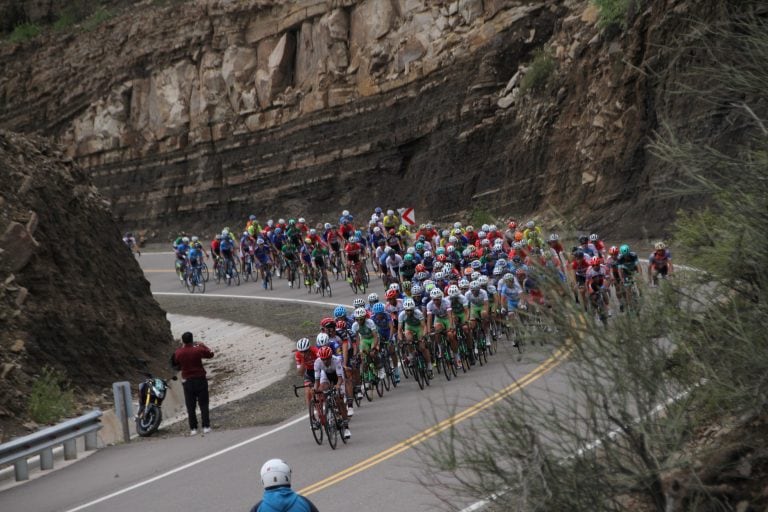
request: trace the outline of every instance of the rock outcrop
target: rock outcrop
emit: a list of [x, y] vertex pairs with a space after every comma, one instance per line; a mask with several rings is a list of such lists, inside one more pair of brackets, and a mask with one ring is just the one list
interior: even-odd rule
[[[615, 231], [662, 230], [680, 203], [665, 203], [654, 196], [655, 183], [668, 178], [669, 170], [646, 151], [646, 144], [660, 125], [657, 105], [674, 105], [665, 95], [673, 78], [658, 72], [666, 65], [675, 36], [689, 27], [690, 15], [713, 16], [722, 2], [652, 0], [642, 13], [632, 13], [626, 34], [609, 34], [597, 28], [597, 10], [588, 1], [476, 0], [301, 0], [296, 2], [200, 0], [161, 8], [142, 3], [123, 16], [113, 17], [93, 32], [46, 36], [27, 44], [0, 47], [0, 126], [55, 136], [90, 173], [122, 225], [165, 233], [181, 226], [203, 229], [227, 224], [248, 214], [302, 214], [318, 219], [344, 206], [361, 209], [375, 203], [414, 206], [422, 217], [448, 217], [475, 206], [519, 215], [539, 212], [551, 206], [592, 225]], [[521, 94], [518, 82], [537, 47], [551, 52], [556, 68], [543, 92]]]
[[98, 194], [85, 172], [46, 140], [0, 131], [0, 326], [0, 396], [0, 442], [24, 421], [31, 380], [47, 365], [58, 370], [86, 397], [97, 396], [115, 380], [135, 380], [140, 368], [137, 358], [155, 362], [153, 369], [161, 368], [171, 349], [170, 327], [163, 312], [150, 294], [149, 285], [136, 261], [125, 246], [105, 200]]

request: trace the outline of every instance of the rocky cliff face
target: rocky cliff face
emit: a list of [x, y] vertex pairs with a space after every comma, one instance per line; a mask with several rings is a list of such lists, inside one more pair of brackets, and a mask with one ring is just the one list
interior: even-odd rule
[[[344, 206], [366, 210], [372, 203], [414, 206], [423, 218], [449, 217], [477, 206], [522, 216], [553, 207], [588, 224], [624, 234], [660, 233], [678, 205], [657, 200], [654, 189], [670, 172], [645, 149], [650, 137], [659, 127], [659, 115], [689, 106], [665, 95], [675, 77], [664, 73], [676, 36], [687, 29], [691, 15], [714, 16], [725, 2], [650, 0], [645, 11], [628, 13], [629, 28], [622, 34], [602, 32], [597, 26], [597, 10], [586, 1], [461, 0], [327, 0], [225, 2], [202, 0], [161, 8], [143, 3], [92, 32], [47, 36], [26, 44], [0, 48], [0, 126], [55, 136], [90, 173], [102, 193], [110, 200], [119, 224], [163, 233], [180, 226], [203, 229], [224, 224], [248, 214], [298, 214], [318, 218]], [[520, 72], [540, 46], [552, 53], [557, 68], [541, 92], [520, 94]]]
[[164, 367], [171, 347], [170, 327], [163, 312], [151, 296], [149, 286], [134, 258], [122, 243], [120, 234], [105, 201], [91, 184], [87, 174], [47, 141], [0, 131], [0, 327], [0, 433], [0, 442], [25, 420], [28, 394], [33, 379], [46, 365], [60, 370], [80, 392], [79, 397], [98, 401], [99, 393], [117, 380], [136, 381], [139, 368], [136, 358], [154, 361], [153, 369]]

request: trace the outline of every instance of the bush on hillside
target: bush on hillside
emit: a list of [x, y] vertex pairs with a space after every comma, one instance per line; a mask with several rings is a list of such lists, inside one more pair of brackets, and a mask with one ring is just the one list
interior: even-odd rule
[[42, 424], [54, 423], [71, 414], [74, 409], [74, 392], [68, 388], [62, 374], [51, 368], [47, 367], [42, 370], [41, 375], [34, 381], [29, 401], [28, 409], [31, 418], [36, 422]]
[[535, 51], [533, 59], [529, 65], [527, 70], [520, 83], [520, 89], [521, 93], [531, 90], [536, 91], [544, 88], [556, 67], [556, 63], [553, 57], [548, 53], [546, 49], [540, 48]]

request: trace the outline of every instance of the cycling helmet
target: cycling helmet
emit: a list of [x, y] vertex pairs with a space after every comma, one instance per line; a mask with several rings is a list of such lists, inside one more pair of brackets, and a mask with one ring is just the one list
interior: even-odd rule
[[522, 258], [518, 255], [516, 255], [512, 258], [513, 264], [518, 265], [520, 265], [522, 262]]
[[448, 245], [446, 248], [447, 253], [453, 253], [455, 251], [455, 247], [452, 245]]
[[394, 211], [390, 209], [387, 210], [387, 215], [391, 216], [394, 215]]
[[379, 300], [378, 294], [376, 293], [371, 293], [367, 298], [369, 303], [374, 304], [378, 302]]
[[267, 222], [267, 225], [270, 227], [274, 226], [274, 221], [271, 219], [270, 218]]
[[285, 219], [281, 218], [278, 219], [278, 224], [285, 224]]
[[397, 290], [392, 289], [388, 289], [384, 297], [388, 300], [394, 299], [398, 297], [398, 293]]
[[655, 249], [658, 250], [662, 250], [666, 249], [666, 246], [664, 242], [659, 242], [655, 244]]
[[506, 267], [507, 263], [506, 259], [502, 258], [501, 258], [497, 260], [496, 265], [497, 266], [502, 267]]
[[377, 226], [373, 228], [373, 232], [376, 234], [379, 234], [381, 232], [381, 228]]
[[322, 328], [334, 327], [335, 326], [335, 322], [334, 318], [326, 317], [321, 320], [320, 324]]
[[298, 340], [296, 345], [297, 349], [297, 351], [302, 352], [308, 350], [310, 347], [310, 340], [305, 337]]
[[422, 294], [423, 292], [422, 288], [420, 285], [416, 284], [414, 284], [411, 291], [413, 296], [417, 296]]
[[593, 233], [589, 235], [589, 241], [591, 242], [595, 242], [599, 240], [599, 236], [597, 234]]
[[475, 271], [476, 272], [472, 272], [472, 273], [470, 276], [470, 280], [477, 280], [480, 276], [481, 275], [479, 272]]
[[291, 218], [291, 219], [288, 220], [288, 224], [292, 226], [296, 224], [296, 220]]
[[313, 228], [309, 230], [309, 235], [313, 236], [317, 234], [316, 230]]
[[589, 239], [588, 236], [584, 235], [580, 235], [582, 236], [579, 236], [579, 243], [582, 244], [588, 243]]
[[466, 228], [466, 231], [469, 232], [473, 232], [474, 230], [473, 226], [472, 225], [468, 225]]
[[614, 246], [611, 246], [608, 251], [609, 255], [613, 256], [617, 256], [619, 252], [619, 251], [618, 247]]
[[445, 248], [443, 247], [438, 247], [435, 252], [436, 255], [439, 256], [444, 254], [445, 252]]
[[399, 293], [400, 289], [400, 287], [398, 283], [391, 283], [389, 286], [389, 290], [394, 290]]
[[432, 252], [428, 250], [427, 249], [424, 253], [424, 257], [427, 258], [433, 257], [432, 256]]
[[453, 267], [453, 264], [450, 262], [445, 262], [443, 266], [443, 271], [447, 273], [450, 272]]
[[249, 234], [249, 232], [247, 231], [245, 231], [241, 234], [244, 236], [248, 236]]
[[497, 293], [497, 289], [496, 288], [493, 284], [489, 284], [487, 288], [488, 292], [490, 295], [494, 295]]
[[195, 236], [192, 236], [191, 239], [192, 242], [197, 242], [199, 241], [199, 237]]
[[465, 268], [463, 273], [464, 273], [465, 276], [470, 276], [473, 271], [474, 270], [470, 267], [466, 267], [468, 268]]
[[472, 250], [468, 248], [467, 248], [462, 251], [462, 257], [467, 258], [469, 258], [472, 253]]
[[630, 246], [626, 244], [623, 244], [619, 249], [620, 254], [625, 255], [629, 254], [630, 252]]
[[442, 271], [439, 271], [434, 274], [434, 279], [437, 280], [442, 280], [444, 277], [444, 275]]
[[385, 307], [383, 303], [377, 302], [372, 307], [372, 312], [375, 314], [380, 314], [385, 312]]
[[493, 244], [495, 249], [500, 249], [503, 245], [503, 241], [499, 238], [498, 238], [494, 240], [494, 244]]
[[549, 242], [557, 242], [559, 239], [559, 235], [555, 233], [552, 233], [549, 238]]
[[514, 276], [513, 274], [508, 272], [509, 273], [504, 274], [503, 279], [505, 281], [510, 283], [514, 281]]
[[308, 237], [304, 239], [304, 242], [307, 244], [311, 244], [312, 242], [312, 240]]
[[324, 225], [324, 229], [327, 230], [331, 229], [332, 227], [333, 226], [329, 223], [325, 223]]
[[189, 237], [183, 237], [182, 240], [183, 243], [189, 243], [190, 241]]
[[493, 275], [496, 276], [501, 275], [504, 273], [504, 269], [502, 267], [496, 266], [493, 270]]
[[367, 316], [367, 312], [364, 307], [358, 307], [358, 308], [354, 310], [354, 317], [356, 320], [359, 319], [364, 318]]
[[574, 257], [577, 259], [581, 259], [584, 257], [585, 253], [581, 250], [576, 250], [574, 253]]
[[405, 260], [403, 261], [413, 261], [414, 259], [414, 258], [413, 254], [407, 253], [409, 254], [405, 254], [403, 259]]
[[532, 220], [531, 220], [526, 223], [526, 227], [529, 229], [534, 229], [535, 227], [535, 222]]
[[346, 316], [346, 309], [342, 306], [337, 306], [334, 310], [333, 315], [337, 318]]
[[443, 230], [441, 233], [441, 235], [443, 238], [447, 238], [450, 234], [451, 233], [447, 230]]
[[482, 267], [482, 263], [478, 260], [475, 260], [471, 262], [470, 267], [473, 269], [478, 269]]
[[428, 281], [427, 283], [426, 281], [424, 287], [427, 294], [431, 293], [432, 290], [435, 289], [435, 285], [432, 281]]
[[460, 294], [460, 289], [455, 285], [450, 285], [448, 289], [448, 295], [451, 297], [458, 297]]
[[600, 258], [596, 256], [594, 256], [589, 260], [589, 264], [594, 267], [596, 267], [600, 265], [601, 263]]
[[489, 246], [490, 244], [490, 240], [486, 238], [484, 239], [482, 239], [481, 244], [483, 246]]
[[360, 229], [356, 229], [354, 233], [356, 237], [360, 238], [361, 236], [362, 238], [362, 231]]
[[522, 232], [518, 231], [515, 231], [514, 235], [514, 239], [517, 243], [518, 242], [522, 241], [523, 237], [523, 236]]
[[429, 274], [425, 271], [423, 271], [418, 273], [417, 278], [422, 281], [426, 280], [429, 276]]
[[425, 229], [430, 230], [434, 227], [432, 225], [431, 223], [427, 223], [425, 226]]
[[282, 229], [278, 227], [279, 228], [275, 228], [274, 232], [276, 233], [274, 234], [280, 234], [282, 233]]
[[328, 334], [322, 332], [317, 335], [316, 340], [316, 347], [321, 348], [325, 346], [329, 343], [329, 338]]
[[524, 268], [518, 268], [515, 273], [519, 277], [523, 276], [523, 278], [526, 274], [526, 272]]
[[256, 242], [257, 242], [258, 245], [263, 245], [265, 242], [263, 238], [258, 238]]
[[416, 306], [414, 300], [409, 298], [408, 298], [404, 300], [403, 305], [404, 310], [414, 310]]
[[355, 298], [353, 301], [353, 307], [357, 309], [365, 306], [365, 303], [363, 299], [361, 298]]
[[350, 212], [347, 210], [343, 210], [342, 212], [342, 216], [346, 216], [345, 217], [350, 215]]
[[486, 237], [486, 231], [482, 230], [477, 233], [479, 239], [485, 239]]
[[508, 228], [511, 230], [515, 230], [517, 226], [515, 222], [514, 221], [510, 221], [508, 224]]
[[357, 236], [354, 236], [350, 237], [350, 242], [354, 243], [358, 243], [360, 242], [360, 238]]
[[342, 319], [336, 321], [335, 325], [337, 330], [344, 331], [342, 330], [346, 329], [347, 325], [346, 321]]
[[331, 357], [332, 355], [332, 351], [330, 347], [328, 346], [322, 346], [318, 351], [318, 358], [323, 359], [327, 359]]
[[224, 237], [220, 234], [217, 234], [215, 237], [216, 240], [220, 240]]
[[415, 269], [417, 273], [420, 273], [426, 271], [426, 267], [422, 264], [420, 263], [416, 265]]
[[492, 232], [496, 232], [498, 229], [496, 225], [494, 224], [493, 224], [489, 226], [489, 231]]
[[124, 236], [126, 237], [124, 238], [132, 238], [133, 236], [134, 235], [130, 232], [126, 232]]
[[441, 253], [436, 257], [437, 261], [441, 263], [445, 262], [447, 258], [446, 255]]
[[249, 219], [250, 221], [254, 221], [256, 220], [256, 216], [254, 215], [249, 215]]
[[485, 286], [488, 285], [489, 280], [487, 276], [483, 275], [482, 275], [478, 278], [478, 282], [481, 286]]
[[408, 291], [411, 290], [411, 281], [403, 281], [403, 285], [402, 286], [404, 291]]
[[261, 469], [260, 474], [262, 483], [265, 489], [273, 487], [282, 486], [286, 485], [290, 486], [291, 482], [291, 468], [282, 459], [271, 459], [264, 463]]
[[480, 287], [480, 285], [478, 281], [476, 280], [472, 280], [469, 284], [470, 290], [478, 290]]
[[468, 279], [461, 278], [463, 279], [459, 280], [458, 285], [461, 290], [466, 290], [470, 288], [470, 281], [466, 280]]
[[385, 252], [387, 255], [391, 255], [394, 251], [394, 249], [393, 248], [388, 246], [388, 247], [385, 248]]
[[435, 287], [430, 292], [430, 298], [433, 299], [439, 299], [443, 297], [443, 295], [440, 289]]
[[489, 230], [489, 225], [487, 224], [482, 224], [481, 229], [481, 231], [486, 232], [490, 231]]
[[302, 217], [300, 217], [297, 222], [303, 224], [306, 222], [304, 218]]
[[423, 250], [424, 247], [424, 243], [422, 242], [417, 242], [414, 247], [416, 251], [420, 251]]
[[380, 207], [376, 207], [374, 211], [377, 214], [381, 214], [382, 212], [382, 208]]

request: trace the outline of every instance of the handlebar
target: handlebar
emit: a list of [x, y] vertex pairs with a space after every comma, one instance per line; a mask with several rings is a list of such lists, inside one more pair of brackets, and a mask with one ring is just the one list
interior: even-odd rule
[[297, 398], [299, 397], [298, 392], [299, 389], [303, 389], [309, 387], [311, 387], [311, 385], [305, 384], [301, 386], [292, 385], [294, 386], [292, 386], [294, 389], [294, 393]]

